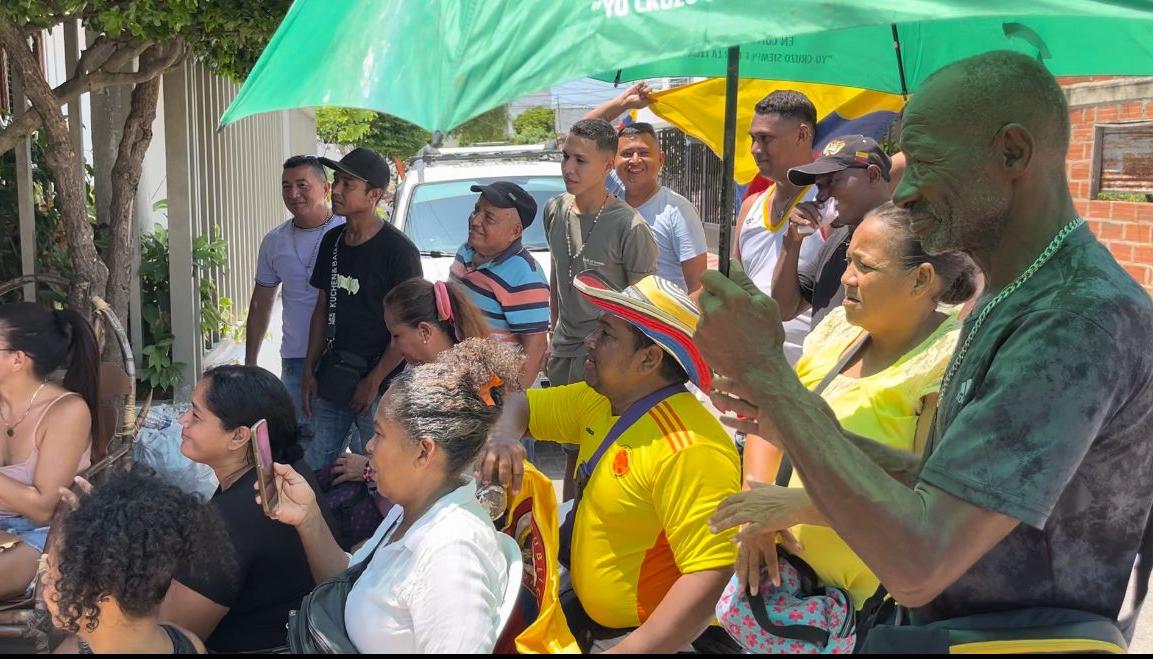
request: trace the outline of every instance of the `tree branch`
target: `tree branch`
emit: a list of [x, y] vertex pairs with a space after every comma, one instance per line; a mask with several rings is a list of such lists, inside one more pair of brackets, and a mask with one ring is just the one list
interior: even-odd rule
[[85, 49], [78, 60], [71, 77], [74, 78], [102, 65], [117, 47], [117, 43], [108, 39], [107, 35], [101, 34], [89, 45]]
[[13, 115], [0, 131], [0, 155], [18, 146], [21, 140], [29, 135], [39, 127], [41, 122], [39, 114], [29, 108]]
[[[59, 108], [83, 93], [99, 91], [112, 86], [134, 84], [149, 81], [163, 74], [181, 62], [186, 53], [185, 45], [179, 39], [165, 44], [145, 44], [113, 53], [98, 70], [76, 76], [62, 83], [52, 90]], [[41, 127], [40, 115], [36, 112], [24, 112], [16, 116], [0, 130], [0, 154], [4, 153], [18, 145], [19, 141]], [[158, 49], [157, 56], [141, 62], [140, 70], [133, 72], [112, 72], [104, 70], [119, 53], [133, 52], [133, 58], [152, 48]]]
[[44, 76], [37, 59], [29, 47], [28, 40], [19, 28], [0, 22], [0, 45], [6, 52], [15, 72], [23, 83], [25, 94], [40, 118], [47, 141], [44, 157], [56, 180], [57, 195], [73, 270], [69, 298], [69, 305], [88, 316], [92, 313], [87, 298], [89, 293], [104, 296], [108, 275], [107, 266], [100, 260], [93, 241], [93, 229], [87, 218], [86, 200], [81, 170], [82, 161], [72, 140], [57, 98]]
[[111, 73], [120, 73], [122, 69], [129, 65], [145, 51], [154, 45], [154, 42], [143, 41], [145, 42], [130, 42], [122, 46], [118, 46], [100, 66], [94, 73], [104, 72]]
[[[109, 271], [106, 300], [119, 317], [127, 317], [134, 241], [133, 216], [137, 191], [142, 172], [142, 163], [153, 137], [152, 127], [156, 114], [162, 81], [157, 76], [134, 87], [111, 175], [112, 185], [109, 203], [109, 235], [105, 261]], [[140, 68], [159, 68], [174, 55], [157, 46], [140, 54]]]

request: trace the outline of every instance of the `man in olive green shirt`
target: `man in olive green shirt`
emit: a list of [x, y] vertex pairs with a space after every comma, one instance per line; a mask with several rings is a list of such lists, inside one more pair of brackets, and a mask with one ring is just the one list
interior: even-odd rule
[[[657, 271], [658, 248], [649, 226], [631, 206], [610, 194], [605, 186], [605, 178], [613, 168], [618, 144], [617, 132], [603, 119], [585, 119], [573, 125], [564, 144], [562, 169], [567, 192], [550, 200], [544, 208], [543, 220], [552, 258], [551, 294], [552, 332], [546, 373], [552, 386], [583, 381], [587, 348], [583, 342], [595, 327], [600, 312], [577, 292], [573, 284], [574, 277], [587, 270], [594, 270], [615, 287], [622, 289]], [[571, 475], [575, 466], [576, 453], [568, 455], [564, 493], [565, 500], [573, 497]]]

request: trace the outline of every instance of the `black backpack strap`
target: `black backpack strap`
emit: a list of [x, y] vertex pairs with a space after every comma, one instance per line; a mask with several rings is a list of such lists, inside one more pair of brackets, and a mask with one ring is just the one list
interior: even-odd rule
[[[841, 358], [823, 379], [812, 391], [818, 397], [859, 353], [868, 340], [869, 336], [867, 332], [862, 332], [861, 336], [844, 352]], [[787, 487], [791, 479], [793, 471], [791, 461], [787, 455], [782, 455], [780, 466], [774, 482], [776, 486]]]
[[[762, 592], [752, 596], [746, 591], [752, 614], [758, 625], [765, 631], [777, 637], [814, 644], [819, 647], [827, 647], [830, 639], [830, 632], [808, 625], [777, 625], [770, 620]], [[825, 589], [820, 586], [818, 577], [813, 568], [800, 558], [790, 554], [778, 545], [777, 552], [778, 559], [787, 562], [797, 573], [799, 584], [798, 596], [821, 594]], [[846, 596], [849, 607], [848, 616], [852, 616], [853, 606], [851, 597], [846, 591], [842, 591]]]
[[345, 574], [353, 584], [364, 573], [379, 549], [388, 542], [390, 536], [396, 529], [403, 518], [403, 512], [394, 520], [392, 524], [369, 554], [360, 562], [347, 568]]
[[896, 614], [896, 601], [889, 597], [888, 592], [883, 585], [879, 585], [877, 591], [866, 600], [856, 614], [858, 634], [878, 624], [886, 624]]
[[326, 327], [326, 347], [331, 348], [335, 340], [336, 332], [336, 323], [337, 295], [339, 287], [338, 256], [339, 247], [346, 226], [342, 225], [335, 229], [336, 237], [333, 244], [328, 295], [328, 309]]
[[775, 636], [792, 640], [810, 643], [822, 648], [828, 645], [830, 635], [828, 631], [815, 627], [804, 625], [778, 625], [772, 622], [769, 618], [762, 593], [757, 594], [748, 596], [751, 612], [758, 625], [765, 631]]

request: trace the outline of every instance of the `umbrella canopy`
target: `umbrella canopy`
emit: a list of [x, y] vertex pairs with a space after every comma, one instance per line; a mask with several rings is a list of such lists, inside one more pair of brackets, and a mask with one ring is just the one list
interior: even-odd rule
[[[1008, 11], [1007, 16], [941, 20], [905, 24], [895, 23], [762, 40], [741, 45], [740, 77], [843, 85], [901, 94], [915, 90], [933, 71], [962, 58], [995, 50], [1015, 50], [1041, 59], [1053, 75], [1149, 75], [1153, 68], [1153, 2], [1131, 3], [1145, 8], [1143, 20], [1121, 21], [1109, 17], [1107, 3], [1084, 1], [1078, 16], [1021, 16], [1020, 9]], [[725, 77], [726, 50], [710, 50], [593, 75], [600, 80], [621, 81], [670, 76]]]
[[[450, 130], [473, 116], [531, 92], [600, 71], [621, 72], [622, 77], [677, 75], [725, 76], [725, 47], [744, 43], [741, 76], [831, 83], [901, 93], [901, 75], [892, 46], [892, 25], [897, 25], [903, 48], [906, 88], [911, 89], [935, 68], [966, 55], [1007, 46], [1039, 54], [1057, 74], [1153, 74], [1153, 8], [1148, 0], [910, 0], [775, 0], [767, 12], [765, 0], [493, 0], [296, 0], [238, 95], [220, 121], [224, 125], [255, 113], [300, 107], [339, 106], [373, 109], [406, 119], [429, 130]], [[766, 76], [748, 67], [763, 65]]]

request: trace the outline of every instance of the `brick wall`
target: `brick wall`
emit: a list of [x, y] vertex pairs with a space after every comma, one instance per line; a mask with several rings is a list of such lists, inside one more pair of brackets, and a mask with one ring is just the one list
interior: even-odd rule
[[1088, 222], [1091, 228], [1132, 276], [1153, 294], [1153, 203], [1110, 201], [1090, 199], [1092, 175], [1094, 129], [1097, 123], [1128, 121], [1153, 120], [1153, 86], [1148, 79], [1124, 79], [1107, 76], [1092, 76], [1060, 79], [1070, 100], [1071, 138], [1066, 167], [1071, 191], [1078, 211]]

